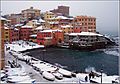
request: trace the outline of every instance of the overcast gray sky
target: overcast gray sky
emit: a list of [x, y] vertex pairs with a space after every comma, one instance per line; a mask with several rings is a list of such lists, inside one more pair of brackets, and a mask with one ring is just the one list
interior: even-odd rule
[[97, 18], [97, 30], [101, 32], [102, 30], [102, 32], [105, 31], [103, 32], [110, 31], [117, 32], [119, 28], [119, 21], [118, 23], [119, 17], [119, 2], [117, 1], [1, 1], [1, 7], [2, 15], [7, 14], [16, 13], [20, 13], [21, 11], [21, 10], [29, 8], [30, 6], [34, 6], [33, 7], [41, 10], [41, 12], [49, 11], [49, 10], [57, 8], [57, 6], [63, 5], [71, 7], [70, 8], [70, 15], [73, 16], [82, 15], [93, 16]]

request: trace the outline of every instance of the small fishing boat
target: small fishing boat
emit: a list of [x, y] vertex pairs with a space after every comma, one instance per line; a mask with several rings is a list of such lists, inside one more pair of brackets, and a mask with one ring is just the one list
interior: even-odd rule
[[55, 76], [51, 73], [46, 71], [45, 70], [42, 74], [44, 78], [48, 79], [46, 80], [54, 81], [55, 80]]

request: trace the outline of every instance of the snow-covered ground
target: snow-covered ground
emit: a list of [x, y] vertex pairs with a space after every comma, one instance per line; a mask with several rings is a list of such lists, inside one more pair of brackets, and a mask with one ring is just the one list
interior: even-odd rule
[[[13, 70], [15, 72], [13, 73], [14, 72], [9, 72], [9, 74], [14, 74], [14, 76], [17, 72], [20, 76], [21, 73], [22, 75], [24, 71], [25, 72], [24, 75], [27, 74], [26, 79], [24, 77], [23, 78], [17, 77], [18, 78], [12, 77], [10, 77], [19, 83], [23, 83], [24, 81], [24, 83], [29, 82], [29, 83], [35, 80], [37, 82], [35, 83], [42, 82], [46, 83], [50, 82], [51, 83], [51, 81], [47, 80], [48, 79], [43, 78], [43, 75], [46, 77], [51, 78], [49, 77], [46, 75], [49, 74], [49, 75], [53, 76], [52, 79], [53, 77], [54, 79], [54, 75], [51, 73], [55, 71], [56, 72], [62, 75], [70, 76], [68, 77], [70, 78], [63, 76], [63, 78], [61, 80], [56, 78], [52, 81], [52, 83], [78, 83], [76, 84], [85, 83], [90, 83], [89, 76], [89, 74], [83, 73], [76, 73], [76, 77], [74, 77], [72, 76], [72, 72], [64, 69], [62, 69], [56, 66], [49, 63], [47, 63], [33, 57], [31, 57], [27, 55], [23, 55], [22, 53], [18, 53], [19, 50], [20, 51], [27, 49], [30, 49], [30, 46], [34, 45], [39, 46], [36, 44], [32, 43], [28, 45], [27, 43], [22, 41], [17, 41], [19, 42], [15, 42], [11, 44], [6, 44], [5, 47], [6, 45], [5, 49], [6, 48], [10, 47], [10, 50], [9, 50], [5, 51], [6, 62], [6, 66], [8, 64], [7, 61], [10, 60], [12, 61], [16, 59], [15, 58], [14, 56], [16, 56], [20, 59], [25, 60], [23, 61], [20, 60], [16, 61], [22, 66], [21, 71], [17, 71]], [[116, 81], [120, 83], [117, 79], [119, 76], [110, 76], [104, 75], [102, 78], [102, 82], [105, 83], [112, 83], [112, 81]], [[99, 83], [101, 82], [101, 75], [100, 77], [96, 77], [91, 79], [91, 80], [96, 82]], [[29, 60], [30, 65], [27, 64], [24, 62], [26, 60]], [[47, 73], [48, 74], [44, 73], [44, 74], [40, 74], [41, 70], [42, 72], [43, 73], [45, 70]], [[85, 77], [87, 76], [88, 77], [88, 81], [85, 81]], [[14, 55], [13, 57], [10, 53], [9, 55], [9, 52], [13, 53]], [[32, 58], [36, 59], [36, 61], [34, 60], [32, 60]], [[35, 68], [39, 69], [38, 71], [36, 70], [35, 69]], [[17, 79], [20, 78], [21, 80], [21, 81]], [[26, 80], [23, 80], [21, 79], [25, 79]], [[21, 49], [18, 48], [21, 47]], [[28, 80], [29, 78], [30, 80], [30, 81]], [[12, 50], [13, 50], [14, 51], [10, 51]], [[13, 52], [16, 51], [18, 52]], [[40, 45], [39, 47], [41, 47]]]
[[24, 41], [20, 40], [21, 41], [17, 41], [10, 43], [12, 44], [4, 44], [8, 47], [10, 47], [10, 50], [17, 51], [17, 52], [20, 51], [24, 51], [37, 48], [44, 48], [44, 45], [39, 45], [35, 43], [31, 42], [26, 41], [28, 42]]

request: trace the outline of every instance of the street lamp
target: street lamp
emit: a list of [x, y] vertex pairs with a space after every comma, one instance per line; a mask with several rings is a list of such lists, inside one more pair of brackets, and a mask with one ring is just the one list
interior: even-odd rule
[[100, 73], [101, 71], [101, 84], [102, 84], [102, 77], [103, 69], [101, 69]]

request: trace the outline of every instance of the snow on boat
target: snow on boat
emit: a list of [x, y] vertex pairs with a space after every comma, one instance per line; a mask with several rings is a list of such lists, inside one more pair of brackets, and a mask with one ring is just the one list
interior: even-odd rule
[[[103, 76], [102, 79], [102, 83], [111, 83], [115, 82], [115, 80], [120, 76]], [[101, 83], [101, 77], [97, 77], [92, 79], [89, 81], [96, 83]], [[117, 82], [117, 81], [116, 80], [116, 82]], [[119, 82], [118, 81], [118, 83], [119, 83]]]
[[28, 79], [30, 80], [26, 80], [18, 82], [19, 83], [32, 83], [33, 84], [33, 82], [37, 81], [34, 79]]
[[61, 68], [57, 71], [60, 73], [64, 76], [69, 77], [73, 76], [72, 75], [72, 73], [71, 72]]
[[28, 76], [9, 76], [8, 78], [8, 82], [13, 83], [17, 83], [23, 81], [32, 79]]
[[55, 80], [55, 76], [53, 74], [46, 71], [45, 70], [42, 74], [44, 78], [45, 78], [49, 80], [54, 81]]
[[63, 79], [63, 75], [58, 72], [52, 72], [52, 73], [56, 78], [60, 80]]

